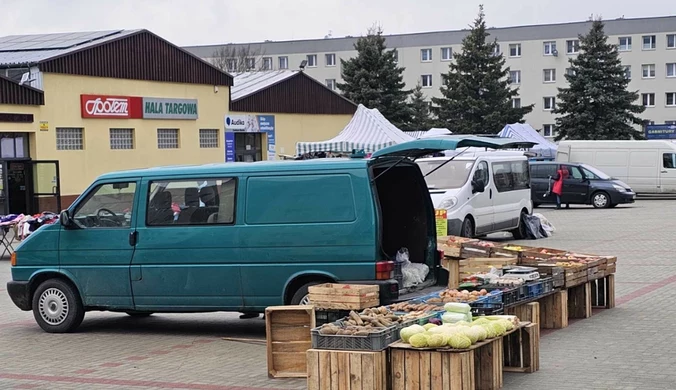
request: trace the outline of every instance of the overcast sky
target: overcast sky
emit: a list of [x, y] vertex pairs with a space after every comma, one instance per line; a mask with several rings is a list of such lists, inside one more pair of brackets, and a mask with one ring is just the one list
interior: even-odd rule
[[189, 0], [0, 0], [0, 36], [22, 34], [142, 28], [147, 29], [178, 45], [196, 45], [220, 43], [322, 38], [331, 31], [334, 37], [362, 35], [375, 21], [382, 25], [386, 34], [458, 29], [465, 28], [476, 15], [478, 4], [484, 3], [489, 27], [498, 27], [529, 24], [555, 23], [586, 20], [591, 14], [602, 15], [606, 20], [623, 16], [629, 18], [667, 15], [676, 12], [673, 0], [521, 0], [513, 1], [503, 0], [463, 1], [434, 0]]

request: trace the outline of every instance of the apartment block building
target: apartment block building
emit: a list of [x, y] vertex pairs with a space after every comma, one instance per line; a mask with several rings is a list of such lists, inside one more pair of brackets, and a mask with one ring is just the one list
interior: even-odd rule
[[[513, 85], [519, 88], [519, 95], [512, 104], [534, 104], [534, 110], [526, 117], [526, 121], [548, 138], [554, 136], [555, 117], [551, 111], [556, 105], [557, 88], [567, 85], [564, 74], [569, 71], [569, 60], [579, 53], [578, 35], [589, 32], [591, 21], [559, 24], [520, 26], [488, 29], [491, 37], [496, 39], [510, 69], [510, 79]], [[631, 79], [629, 89], [639, 91], [639, 102], [647, 107], [642, 117], [650, 124], [676, 124], [676, 16], [627, 19], [605, 20], [605, 30], [610, 42], [617, 44], [627, 75]], [[341, 59], [349, 59], [357, 54], [353, 47], [358, 37], [349, 37], [288, 41], [272, 41], [234, 45], [248, 47], [252, 56], [247, 63], [266, 69], [298, 69], [304, 62], [306, 74], [323, 82], [333, 90], [341, 80]], [[461, 50], [461, 42], [468, 30], [386, 35], [387, 48], [397, 49], [398, 63], [405, 68], [404, 80], [408, 88], [414, 88], [418, 82], [422, 85], [428, 98], [440, 96], [441, 74], [446, 72], [455, 52]], [[226, 45], [184, 47], [190, 52], [206, 60], [212, 60], [220, 48]]]

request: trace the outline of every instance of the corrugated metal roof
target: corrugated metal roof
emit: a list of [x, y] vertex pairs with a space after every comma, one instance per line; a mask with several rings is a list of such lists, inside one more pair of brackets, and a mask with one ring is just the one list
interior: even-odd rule
[[2, 76], [0, 76], [0, 104], [25, 105], [44, 105], [44, 96], [43, 92], [26, 85], [20, 85], [9, 79]]
[[298, 71], [290, 70], [279, 70], [277, 71], [243, 72], [233, 74], [234, 80], [234, 84], [231, 90], [231, 101], [235, 101], [251, 95], [290, 78], [297, 75]]
[[[0, 67], [8, 67], [32, 65], [53, 58], [91, 47], [97, 46], [103, 43], [114, 40], [137, 33], [142, 30], [124, 30], [81, 33], [78, 39], [66, 37], [65, 34], [29, 35], [0, 37]], [[53, 41], [46, 41], [42, 40], [42, 43], [36, 39], [54, 35]], [[28, 48], [30, 42], [37, 42], [32, 47]], [[11, 47], [10, 43], [15, 43]]]

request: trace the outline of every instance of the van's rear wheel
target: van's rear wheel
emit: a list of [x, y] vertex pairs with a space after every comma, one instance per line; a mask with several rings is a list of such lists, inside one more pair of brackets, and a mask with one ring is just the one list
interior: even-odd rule
[[39, 326], [45, 331], [51, 333], [66, 333], [74, 331], [82, 322], [85, 314], [85, 310], [77, 290], [73, 288], [70, 284], [58, 279], [50, 279], [40, 284], [33, 295], [32, 304], [34, 317]]
[[462, 237], [471, 238], [473, 237], [475, 232], [474, 229], [474, 225], [472, 220], [468, 217], [466, 217], [463, 222], [461, 228], [461, 235]]
[[309, 287], [314, 285], [321, 284], [318, 282], [311, 282], [302, 286], [295, 292], [290, 301], [290, 305], [310, 305], [309, 294]]

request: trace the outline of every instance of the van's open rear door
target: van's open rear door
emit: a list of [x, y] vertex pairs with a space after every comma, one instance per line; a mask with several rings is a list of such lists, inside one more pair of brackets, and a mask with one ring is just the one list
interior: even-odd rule
[[372, 154], [371, 158], [388, 157], [393, 157], [417, 159], [418, 158], [447, 150], [456, 150], [460, 148], [472, 147], [498, 149], [531, 148], [537, 143], [509, 138], [493, 138], [473, 136], [468, 135], [466, 136], [441, 136], [433, 138], [419, 139], [412, 141], [394, 145], [377, 151]]

